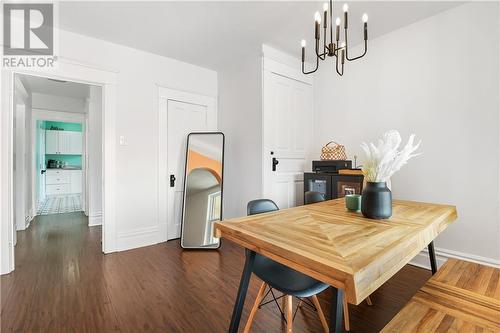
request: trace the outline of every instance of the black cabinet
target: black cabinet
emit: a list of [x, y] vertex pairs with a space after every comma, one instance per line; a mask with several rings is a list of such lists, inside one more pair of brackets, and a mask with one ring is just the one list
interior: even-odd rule
[[363, 187], [363, 175], [347, 175], [335, 173], [311, 173], [304, 173], [304, 192], [313, 191], [324, 194], [326, 200], [334, 199], [343, 197], [347, 194], [361, 194]]

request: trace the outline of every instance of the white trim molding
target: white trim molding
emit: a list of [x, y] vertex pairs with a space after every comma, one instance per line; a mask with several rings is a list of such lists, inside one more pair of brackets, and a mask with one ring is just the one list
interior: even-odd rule
[[[500, 261], [494, 259], [465, 253], [441, 248], [435, 248], [437, 265], [438, 265], [438, 269], [443, 264], [450, 258], [453, 258], [473, 262], [484, 265], [500, 268]], [[429, 256], [427, 248], [419, 253], [410, 263], [411, 265], [423, 268], [430, 270], [430, 265]]]
[[88, 225], [89, 227], [102, 225], [102, 212], [93, 212], [88, 215]]
[[162, 241], [158, 238], [159, 226], [152, 226], [150, 227], [140, 228], [124, 232], [119, 232], [117, 236], [117, 251], [123, 251], [137, 248], [156, 244]]

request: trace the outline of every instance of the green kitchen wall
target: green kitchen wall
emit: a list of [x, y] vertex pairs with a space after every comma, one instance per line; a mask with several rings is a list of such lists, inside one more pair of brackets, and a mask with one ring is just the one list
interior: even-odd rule
[[69, 166], [80, 167], [82, 166], [82, 160], [81, 155], [74, 155], [50, 154], [46, 154], [46, 162], [47, 164], [49, 159], [58, 160], [62, 162], [67, 162]]
[[50, 130], [52, 126], [65, 130], [70, 131], [82, 132], [82, 124], [80, 123], [61, 122], [51, 121], [45, 121], [45, 128], [46, 130]]

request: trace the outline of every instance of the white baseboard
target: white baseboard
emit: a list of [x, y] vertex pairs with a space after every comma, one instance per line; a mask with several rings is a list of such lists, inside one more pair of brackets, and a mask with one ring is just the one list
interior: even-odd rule
[[119, 232], [117, 238], [117, 251], [123, 251], [141, 247], [146, 246], [153, 245], [158, 243], [158, 238], [159, 226], [153, 226], [151, 227], [142, 228], [124, 232]]
[[[447, 259], [452, 258], [478, 263], [484, 265], [500, 268], [500, 260], [465, 253], [441, 248], [435, 248], [437, 265], [438, 265], [438, 268], [445, 263]], [[426, 248], [417, 255], [410, 263], [412, 265], [430, 270], [430, 265], [429, 256], [427, 248]]]
[[102, 225], [102, 213], [100, 212], [96, 212], [88, 215], [88, 225], [91, 226], [97, 226]]

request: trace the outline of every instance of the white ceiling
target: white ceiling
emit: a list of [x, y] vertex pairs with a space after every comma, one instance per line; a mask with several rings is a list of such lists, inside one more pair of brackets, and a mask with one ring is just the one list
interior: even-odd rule
[[46, 78], [22, 74], [20, 76], [22, 81], [27, 87], [31, 92], [51, 95], [68, 97], [82, 99], [86, 99], [89, 95], [89, 85], [85, 84], [76, 83], [67, 81], [57, 81]]
[[[62, 29], [128, 46], [218, 70], [223, 69], [226, 63], [246, 54], [259, 54], [261, 44], [266, 43], [300, 58], [300, 40], [305, 38], [310, 46], [313, 40], [314, 26], [313, 16], [315, 11], [321, 11], [323, 2], [138, 2], [115, 2], [60, 2], [60, 25]], [[366, 12], [369, 16], [369, 35], [371, 39], [464, 3], [446, 1], [358, 2], [351, 2], [349, 11], [350, 37], [350, 45], [359, 44], [362, 40], [362, 30], [361, 15]], [[341, 2], [334, 4], [334, 13], [340, 13]]]

